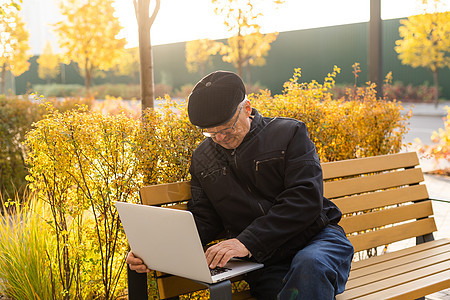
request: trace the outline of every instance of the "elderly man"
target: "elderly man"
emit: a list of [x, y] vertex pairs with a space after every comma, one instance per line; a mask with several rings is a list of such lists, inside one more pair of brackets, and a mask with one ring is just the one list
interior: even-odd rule
[[[188, 203], [188, 209], [193, 213], [202, 242], [206, 244], [216, 239], [218, 235], [225, 233], [227, 239], [208, 248], [205, 254], [210, 268], [223, 267], [233, 256], [264, 263], [264, 268], [251, 272], [245, 276], [253, 295], [259, 299], [334, 299], [335, 295], [344, 291], [353, 255], [353, 248], [338, 223], [342, 214], [332, 202], [323, 196], [323, 183], [321, 167], [314, 145], [309, 138], [305, 124], [297, 120], [286, 118], [270, 118], [261, 116], [246, 98], [245, 86], [239, 76], [231, 72], [217, 71], [208, 75], [197, 83], [188, 99], [188, 112], [191, 123], [201, 129], [206, 138], [193, 153], [190, 167], [192, 200]], [[149, 271], [140, 259], [129, 253], [127, 260], [131, 268], [139, 272]]]

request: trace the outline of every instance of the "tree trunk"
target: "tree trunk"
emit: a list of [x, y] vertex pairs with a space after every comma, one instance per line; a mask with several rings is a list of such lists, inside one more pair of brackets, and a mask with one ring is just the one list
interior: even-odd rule
[[438, 72], [437, 67], [435, 71], [433, 71], [434, 89], [434, 95], [433, 95], [435, 107], [439, 106], [438, 105], [439, 99], [439, 91], [438, 76]]
[[251, 85], [251, 66], [249, 62], [247, 62], [246, 71], [246, 83], [247, 85]]
[[90, 96], [90, 92], [91, 76], [91, 68], [88, 67], [89, 62], [87, 58], [86, 57], [85, 68], [85, 82], [86, 92], [86, 96]]
[[6, 63], [4, 63], [2, 67], [1, 73], [1, 77], [0, 82], [1, 80], [1, 94], [5, 94], [5, 87], [6, 71]]
[[[242, 79], [243, 75], [243, 71], [242, 52], [242, 40], [241, 27], [242, 26], [238, 25], [238, 46], [237, 44], [238, 50], [238, 60], [237, 64], [238, 68], [238, 74]], [[239, 9], [239, 21], [241, 18], [241, 12]]]
[[150, 0], [134, 0], [135, 12], [138, 24], [139, 38], [140, 71], [141, 99], [141, 110], [143, 111], [147, 108], [154, 108], [154, 80], [153, 67], [152, 50], [150, 36], [150, 29], [159, 10], [160, 4], [160, 0], [156, 0], [156, 6], [150, 19], [149, 14], [149, 10]]

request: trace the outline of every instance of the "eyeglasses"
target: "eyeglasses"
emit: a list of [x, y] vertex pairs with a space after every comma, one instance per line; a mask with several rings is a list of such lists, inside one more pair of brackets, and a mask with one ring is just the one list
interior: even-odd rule
[[207, 137], [211, 137], [211, 138], [215, 139], [217, 134], [226, 135], [231, 133], [235, 131], [235, 127], [237, 123], [240, 113], [244, 105], [243, 103], [240, 107], [239, 111], [234, 123], [231, 127], [226, 128], [216, 132], [208, 132], [203, 129], [202, 130], [202, 134]]

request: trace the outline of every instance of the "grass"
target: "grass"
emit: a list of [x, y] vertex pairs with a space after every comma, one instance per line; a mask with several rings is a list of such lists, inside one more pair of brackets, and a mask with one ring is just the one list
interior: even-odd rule
[[25, 204], [19, 204], [16, 196], [16, 201], [6, 201], [0, 196], [3, 207], [8, 207], [9, 214], [0, 217], [0, 295], [4, 295], [13, 299], [53, 299], [51, 270], [47, 253], [51, 253], [47, 248], [51, 243], [52, 236], [46, 227], [47, 225], [41, 218], [39, 214], [44, 212], [44, 208], [43, 204], [37, 202], [32, 195], [28, 195]]

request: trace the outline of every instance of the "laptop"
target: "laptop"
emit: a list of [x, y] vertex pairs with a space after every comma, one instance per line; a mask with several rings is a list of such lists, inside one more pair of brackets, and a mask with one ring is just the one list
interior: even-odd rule
[[208, 265], [192, 213], [188, 211], [121, 202], [115, 202], [124, 230], [133, 253], [144, 261], [148, 268], [167, 273], [211, 284], [264, 267], [262, 264], [235, 259], [230, 260], [223, 268], [210, 269]]

